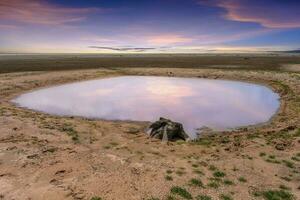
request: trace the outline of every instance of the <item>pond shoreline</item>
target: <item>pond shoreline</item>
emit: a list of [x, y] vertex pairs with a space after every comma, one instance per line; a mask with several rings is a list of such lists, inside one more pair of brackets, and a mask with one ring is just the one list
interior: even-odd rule
[[[163, 69], [161, 74], [160, 69], [153, 68], [154, 72], [154, 75], [151, 71], [151, 76], [171, 77], [190, 78], [213, 79], [229, 81], [236, 81], [261, 85], [269, 88], [280, 96], [280, 105], [277, 111], [269, 120], [265, 122], [252, 125], [238, 127], [231, 129], [227, 131], [214, 131], [214, 133], [226, 133], [235, 132], [240, 129], [251, 128], [257, 128], [264, 127], [272, 123], [277, 123], [272, 121], [279, 115], [283, 112], [285, 107], [286, 101], [283, 96], [282, 90], [274, 84], [268, 80], [257, 78], [250, 77], [250, 78], [241, 77], [239, 78], [231, 76], [226, 76], [226, 72], [225, 70], [222, 75], [221, 73], [220, 77], [213, 74], [205, 74], [202, 78], [202, 74], [195, 76], [187, 75], [183, 73], [178, 76], [169, 76], [169, 71], [176, 70], [181, 71], [177, 69], [179, 68], [173, 69], [171, 68]], [[116, 73], [115, 71], [121, 72], [115, 75], [111, 75], [109, 72], [107, 75], [98, 77], [90, 76], [82, 78], [76, 78], [73, 80], [61, 80], [57, 84], [57, 80], [38, 87], [34, 87], [21, 91], [11, 94], [5, 97], [5, 102], [13, 106], [18, 106], [11, 101], [20, 95], [38, 90], [59, 86], [66, 84], [70, 84], [80, 82], [95, 80], [124, 76], [125, 75], [129, 76], [131, 75], [146, 76], [150, 76], [146, 73], [136, 72], [134, 70], [143, 71], [142, 69], [128, 69], [124, 74], [124, 68], [121, 69], [116, 69], [110, 72]], [[94, 118], [88, 118], [77, 116], [61, 116], [57, 115], [57, 117], [67, 117], [96, 120], [105, 121], [119, 122], [144, 123], [151, 123], [146, 121], [142, 121], [138, 122], [133, 120], [109, 120]], [[101, 70], [74, 70], [74, 72], [78, 72], [82, 71], [87, 73], [95, 71], [103, 71]], [[27, 108], [19, 107], [32, 112], [40, 112], [33, 110]], [[43, 73], [58, 73], [56, 72], [40, 72]], [[41, 114], [50, 115], [48, 114], [40, 111]], [[210, 71], [223, 71], [221, 70], [207, 70]], [[67, 73], [71, 71], [63, 71]], [[129, 73], [130, 70], [134, 72]], [[34, 73], [40, 73], [39, 71]], [[205, 70], [199, 70], [202, 71], [207, 71]], [[28, 73], [27, 71], [23, 73]]]
[[[192, 108], [200, 110], [198, 114], [193, 113], [188, 107], [184, 108], [184, 104], [188, 105], [193, 102], [183, 102], [184, 101], [183, 97], [199, 98], [207, 93], [211, 94], [208, 88], [206, 88], [210, 85], [206, 85], [206, 87], [201, 86], [202, 84], [211, 84], [216, 85], [222, 89], [228, 89], [237, 92], [242, 96], [238, 96], [246, 101], [247, 101], [247, 98], [243, 98], [243, 95], [247, 95], [247, 93], [243, 93], [243, 89], [237, 89], [236, 86], [243, 87], [248, 87], [250, 94], [255, 88], [260, 89], [264, 91], [265, 95], [274, 96], [274, 101], [279, 102], [280, 98], [275, 98], [278, 94], [270, 87], [263, 85], [247, 82], [227, 80], [203, 78], [199, 78], [195, 77], [191, 78], [184, 78], [172, 76], [173, 77], [165, 76], [142, 76], [129, 75], [124, 76], [118, 76], [111, 78], [104, 78], [82, 81], [75, 82], [49, 87], [38, 88], [29, 92], [23, 93], [10, 101], [15, 106], [25, 109], [46, 114], [55, 115], [59, 117], [73, 117], [84, 118], [94, 120], [99, 120], [119, 122], [125, 121], [126, 122], [146, 122], [150, 123], [156, 120], [160, 117], [164, 117], [168, 113], [173, 111], [163, 112], [161, 113], [160, 109], [165, 109], [165, 102], [162, 106], [159, 101], [149, 100], [151, 106], [154, 102], [155, 106], [152, 108], [156, 110], [155, 113], [159, 113], [161, 114], [157, 114], [156, 118], [151, 117], [147, 111], [141, 116], [141, 115], [135, 117], [131, 110], [131, 106], [134, 109], [136, 104], [145, 102], [150, 97], [154, 95], [160, 95], [157, 90], [155, 94], [151, 94], [151, 91], [146, 90], [153, 84], [157, 86], [156, 81], [162, 81], [166, 84], [173, 87], [173, 89], [180, 91], [182, 87], [190, 90], [190, 93], [186, 96], [180, 96], [178, 99], [176, 95], [168, 94], [168, 99], [171, 97], [172, 101], [176, 101], [182, 102], [180, 105], [174, 105], [177, 107], [172, 106], [172, 110], [182, 109], [174, 113], [168, 118], [174, 119], [178, 118], [176, 121], [182, 124], [186, 131], [192, 135], [193, 140], [197, 139], [196, 134], [202, 134], [196, 130], [202, 127], [207, 127], [215, 133], [227, 131], [231, 131], [247, 127], [260, 126], [269, 122], [278, 112], [280, 108], [280, 103], [279, 103], [277, 108], [275, 112], [266, 120], [258, 123], [254, 123], [248, 122], [248, 125], [230, 125], [224, 121], [225, 122], [207, 121], [206, 123], [211, 123], [216, 124], [216, 126], [214, 127], [206, 125], [203, 120], [200, 124], [191, 124], [187, 121], [185, 119], [190, 117], [203, 119], [202, 109], [206, 110], [208, 106], [194, 105], [198, 108]], [[64, 97], [70, 101], [69, 96], [73, 95], [75, 103], [72, 103], [73, 107], [77, 101], [77, 106], [80, 106], [77, 99], [76, 101], [76, 96], [82, 100], [79, 102], [84, 104], [84, 101], [88, 101], [88, 99], [83, 97], [75, 92], [74, 87], [81, 87], [81, 91], [86, 95], [91, 94], [93, 95], [93, 91], [88, 88], [97, 85], [97, 92], [100, 88], [106, 90], [111, 87], [106, 88], [101, 87], [101, 82], [107, 84], [112, 84], [111, 86], [112, 89], [114, 84], [121, 84], [123, 88], [130, 87], [125, 90], [127, 90], [132, 91], [136, 90], [137, 85], [133, 85], [129, 82], [133, 81], [138, 85], [140, 93], [133, 92], [133, 94], [129, 95], [130, 97], [134, 96], [139, 99], [139, 102], [132, 102], [133, 100], [126, 103], [126, 107], [120, 107], [119, 108], [117, 104], [115, 111], [120, 110], [121, 113], [114, 117], [114, 113], [107, 113], [104, 115], [99, 112], [95, 113], [90, 110], [91, 106], [84, 107], [86, 108], [77, 110], [77, 113], [69, 114], [72, 113], [72, 109], [68, 108], [68, 105], [64, 104]], [[93, 108], [98, 106], [99, 111], [103, 108], [104, 110], [106, 106], [111, 106], [106, 104], [110, 102], [106, 100], [101, 103], [101, 99], [106, 99], [106, 96], [94, 96], [95, 100], [92, 101], [97, 101], [97, 104], [93, 104]], [[247, 120], [247, 115], [243, 114], [244, 109], [237, 109], [236, 110], [234, 106], [225, 110], [223, 114], [228, 113], [232, 109], [237, 111], [232, 117], [237, 117], [234, 115], [239, 115], [239, 111]], [[50, 110], [47, 111], [48, 104], [39, 104], [40, 98], [42, 98], [51, 104], [51, 109], [57, 110], [54, 113]], [[205, 100], [210, 102], [211, 100], [215, 101], [214, 106], [223, 103], [223, 101], [235, 101], [235, 98], [228, 98], [221, 101], [222, 102], [213, 99], [209, 100]], [[114, 118], [128, 118], [124, 112], [126, 110], [131, 113], [131, 118], [136, 118], [139, 120], [129, 119], [113, 119]], [[120, 94], [124, 91], [124, 89], [116, 89], [114, 89], [118, 91], [111, 90], [113, 96], [114, 93], [119, 94], [116, 96], [119, 100]], [[176, 116], [177, 112], [185, 112], [185, 117], [180, 119]], [[261, 99], [253, 102], [256, 106], [260, 106], [260, 101], [263, 101], [265, 99]], [[63, 88], [68, 89], [64, 93], [68, 92], [68, 90], [74, 92], [69, 92], [67, 96], [62, 93]], [[259, 93], [252, 93], [256, 99], [262, 95]], [[45, 94], [45, 90], [52, 91], [50, 96]], [[165, 94], [161, 93], [164, 102], [167, 100]], [[143, 81], [147, 81], [147, 89], [143, 85]], [[29, 95], [38, 95], [35, 97], [31, 97], [32, 100], [28, 99]], [[127, 91], [121, 95], [121, 96], [125, 97], [127, 95]], [[219, 89], [212, 94], [218, 95]], [[66, 106], [63, 108], [60, 107], [61, 104]], [[220, 124], [218, 129], [216, 122]], [[175, 83], [180, 80], [180, 84]], [[36, 102], [40, 106], [36, 107]], [[52, 95], [55, 95], [55, 98], [52, 98]], [[246, 111], [250, 112], [248, 107]], [[128, 89], [133, 86], [135, 88]], [[269, 107], [273, 111], [273, 107]], [[148, 120], [145, 118], [153, 118]], [[109, 93], [107, 98], [110, 98]], [[83, 82], [83, 89], [81, 86]], [[144, 109], [140, 107], [141, 111]], [[161, 88], [164, 88], [163, 84]], [[57, 99], [61, 99], [58, 102]], [[101, 105], [99, 108], [99, 102]], [[230, 104], [227, 106], [232, 106]], [[108, 118], [113, 118], [111, 119], [106, 119]], [[199, 86], [194, 85], [198, 84]], [[150, 95], [148, 98], [147, 95]], [[222, 114], [221, 112], [218, 115]], [[200, 125], [201, 123], [205, 124]], [[225, 86], [221, 85], [225, 84]], [[184, 93], [184, 89], [182, 92]], [[35, 99], [39, 99], [38, 101]], [[55, 108], [56, 106], [58, 110]], [[102, 115], [102, 117], [98, 115]], [[249, 119], [251, 119], [251, 115]], [[135, 82], [138, 81], [139, 83]], [[190, 130], [193, 129], [194, 131]]]

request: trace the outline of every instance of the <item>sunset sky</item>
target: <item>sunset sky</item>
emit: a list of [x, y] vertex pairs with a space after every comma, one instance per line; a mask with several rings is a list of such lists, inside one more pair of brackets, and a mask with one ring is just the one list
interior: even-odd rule
[[181, 53], [214, 52], [235, 52], [293, 50], [300, 48], [300, 0], [263, 0], [259, 1], [249, 0], [137, 0], [126, 1], [122, 0], [16, 0], [0, 0], [0, 53], [128, 53]]

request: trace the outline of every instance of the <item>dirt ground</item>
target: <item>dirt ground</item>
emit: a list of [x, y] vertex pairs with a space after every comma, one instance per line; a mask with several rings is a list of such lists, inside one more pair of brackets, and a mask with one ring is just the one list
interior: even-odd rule
[[[265, 199], [275, 200], [276, 194], [279, 199], [300, 199], [300, 74], [296, 72], [288, 72], [241, 70], [162, 68], [116, 68], [110, 69], [72, 70], [67, 71], [0, 73], [0, 199], [54, 199], [83, 199], [104, 200], [183, 199], [209, 200], [209, 198], [226, 200]], [[281, 95], [281, 108], [271, 121], [262, 125], [243, 128], [233, 131], [206, 135], [194, 142], [173, 142], [165, 143], [148, 137], [144, 132], [149, 123], [92, 120], [76, 117], [62, 117], [49, 115], [15, 107], [10, 100], [20, 94], [38, 88], [83, 80], [111, 77], [123, 75], [154, 75], [239, 80], [267, 84]]]

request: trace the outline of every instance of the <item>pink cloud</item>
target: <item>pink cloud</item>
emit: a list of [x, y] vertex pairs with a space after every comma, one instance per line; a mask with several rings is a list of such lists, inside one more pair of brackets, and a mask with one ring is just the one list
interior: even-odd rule
[[147, 43], [148, 43], [152, 45], [168, 45], [182, 43], [191, 42], [192, 40], [192, 38], [185, 37], [180, 35], [172, 34], [161, 34], [163, 35], [158, 35], [150, 36], [146, 38]]
[[298, 2], [290, 3], [282, 1], [282, 2], [270, 0], [262, 1], [236, 0], [214, 0], [210, 1], [206, 0], [201, 0], [200, 3], [202, 4], [214, 6], [222, 8], [226, 10], [225, 18], [233, 21], [246, 22], [251, 22], [258, 23], [263, 26], [269, 28], [300, 28], [300, 3]]
[[62, 7], [55, 5], [50, 4], [42, 0], [1, 0], [0, 5], [0, 20], [10, 20], [18, 22], [37, 24], [48, 25], [60, 25], [68, 23], [81, 21], [85, 19], [87, 14], [97, 11], [102, 10], [98, 8], [74, 8]]

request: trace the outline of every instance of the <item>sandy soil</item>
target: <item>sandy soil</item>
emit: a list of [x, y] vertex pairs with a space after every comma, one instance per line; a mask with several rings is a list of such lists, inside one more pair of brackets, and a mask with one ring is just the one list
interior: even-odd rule
[[[196, 199], [197, 195], [208, 195], [215, 199], [222, 199], [220, 195], [227, 195], [239, 200], [250, 199], [264, 199], [268, 191], [278, 191], [294, 195], [295, 199], [300, 197], [300, 74], [288, 72], [224, 70], [215, 69], [146, 68], [107, 69], [50, 72], [24, 72], [4, 74], [0, 75], [0, 199], [93, 199], [126, 199], [130, 200], [151, 199], [181, 199], [182, 192], [178, 195], [173, 187], [177, 186], [185, 189]], [[75, 117], [62, 117], [49, 115], [15, 107], [9, 101], [19, 94], [33, 89], [82, 80], [124, 75], [156, 75], [240, 80], [267, 84], [281, 95], [281, 107], [277, 115], [268, 123], [257, 126], [249, 127], [225, 133], [208, 135], [196, 142], [187, 143], [183, 142], [164, 143], [147, 137], [144, 131], [148, 124], [136, 122], [119, 122], [87, 119]]]

